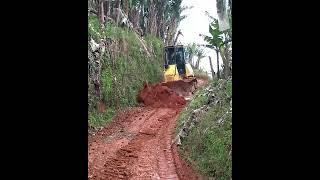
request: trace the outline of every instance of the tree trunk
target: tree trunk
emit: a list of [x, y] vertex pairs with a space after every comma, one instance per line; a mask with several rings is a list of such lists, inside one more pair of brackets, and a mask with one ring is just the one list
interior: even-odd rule
[[144, 4], [141, 4], [140, 8], [139, 21], [139, 27], [142, 29], [143, 33], [141, 34], [145, 34], [146, 30], [145, 25], [145, 19], [144, 15], [145, 11], [144, 12], [145, 7], [144, 9]]
[[139, 25], [138, 23], [139, 21], [139, 12], [136, 8], [132, 8], [129, 12], [130, 12], [129, 16], [129, 20], [132, 22], [133, 26], [134, 29], [138, 29]]
[[157, 19], [156, 23], [157, 27], [157, 33], [156, 31], [157, 37], [158, 37], [162, 39], [163, 41], [164, 35], [164, 24], [163, 26], [164, 22], [164, 1], [160, 1], [157, 7], [158, 7], [157, 10]]
[[219, 64], [219, 51], [216, 50], [217, 60], [217, 78], [220, 79], [220, 75]]
[[223, 70], [224, 77], [227, 79], [230, 74], [229, 59], [228, 49], [226, 48], [221, 48], [220, 54], [221, 54], [222, 59], [224, 67]]
[[181, 31], [178, 31], [178, 32], [175, 38], [173, 45], [176, 45], [178, 38], [181, 33]]
[[109, 17], [111, 16], [111, 10], [110, 12], [111, 8], [111, 0], [106, 0], [106, 16]]
[[214, 78], [215, 72], [214, 71], [211, 58], [209, 55], [209, 61], [211, 70], [212, 78], [213, 80]]
[[116, 0], [115, 3], [115, 8], [120, 8], [121, 1], [120, 0]]
[[129, 1], [128, 0], [124, 0], [123, 2], [122, 0], [123, 6], [123, 7], [125, 15], [127, 15], [129, 18]]
[[105, 21], [104, 8], [104, 2], [105, 1], [101, 0], [99, 2], [98, 12], [99, 16], [99, 22], [101, 26], [103, 26]]
[[157, 19], [156, 15], [157, 15], [154, 1], [152, 0], [150, 0], [149, 3], [150, 3], [148, 7], [148, 11], [147, 26], [147, 33], [152, 34], [150, 35], [155, 35], [155, 37], [157, 32], [156, 17]]
[[199, 69], [200, 63], [200, 59], [202, 58], [198, 57], [196, 65], [196, 68]]
[[161, 13], [160, 15], [159, 12], [156, 19], [156, 24], [157, 28], [156, 35], [157, 37], [162, 39], [162, 28], [163, 24], [162, 26], [163, 22], [163, 18]]
[[173, 45], [174, 41], [174, 36], [177, 29], [177, 23], [176, 19], [175, 19], [171, 20], [171, 21], [168, 26], [169, 27], [166, 43], [166, 45]]

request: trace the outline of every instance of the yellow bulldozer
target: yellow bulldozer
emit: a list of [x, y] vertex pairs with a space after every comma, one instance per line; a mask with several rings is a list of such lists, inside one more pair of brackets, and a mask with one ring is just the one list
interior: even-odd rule
[[190, 95], [197, 87], [197, 80], [194, 74], [192, 67], [188, 61], [188, 55], [186, 51], [186, 48], [182, 45], [174, 45], [172, 46], [166, 46], [164, 49], [164, 69], [163, 73], [164, 77], [164, 81], [162, 84], [174, 90], [179, 94], [186, 97]]

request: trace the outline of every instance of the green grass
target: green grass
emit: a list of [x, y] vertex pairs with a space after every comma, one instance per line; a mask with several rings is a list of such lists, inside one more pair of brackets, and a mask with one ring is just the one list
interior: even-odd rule
[[107, 112], [101, 113], [96, 112], [98, 111], [89, 112], [89, 120], [88, 118], [91, 127], [98, 127], [102, 126], [107, 123], [111, 121], [113, 116], [114, 116], [115, 112], [115, 110], [111, 108], [110, 108], [105, 111]]
[[[126, 28], [121, 28], [109, 23], [106, 26], [104, 30], [100, 30], [98, 20], [96, 17], [90, 15], [88, 28], [89, 36], [93, 38], [97, 42], [104, 36], [113, 40], [118, 45], [109, 50], [116, 51], [111, 58], [107, 53], [103, 58], [101, 76], [102, 92], [103, 98], [106, 103], [107, 109], [116, 109], [114, 110], [137, 105], [137, 94], [143, 85], [144, 81], [152, 82], [159, 82], [162, 78], [162, 56], [163, 44], [161, 40], [153, 36], [146, 35], [145, 40], [146, 44], [154, 52], [154, 56], [150, 58], [147, 57], [139, 41], [134, 33]], [[89, 126], [103, 125], [105, 123], [109, 122], [112, 117], [110, 114], [102, 114], [94, 113], [96, 109], [97, 99], [94, 97], [93, 88], [89, 80], [89, 114], [91, 114], [91, 118], [89, 118]], [[102, 116], [108, 116], [106, 117], [100, 117]]]
[[[214, 93], [219, 101], [216, 105], [211, 107], [201, 118], [200, 122], [193, 128], [188, 136], [183, 140], [179, 150], [180, 154], [188, 160], [199, 171], [205, 176], [209, 177], [213, 177], [218, 180], [231, 180], [232, 162], [230, 152], [232, 141], [232, 113], [225, 113], [230, 111], [230, 102], [232, 94], [232, 85], [231, 81], [225, 82], [219, 82], [215, 81], [209, 84], [210, 86], [215, 87]], [[178, 122], [180, 123], [180, 127], [177, 128], [180, 129], [182, 121], [191, 115], [191, 111], [207, 103], [208, 98], [205, 96], [201, 96], [205, 91], [203, 88], [190, 103], [186, 109], [181, 114], [178, 118]], [[224, 117], [224, 123], [219, 123], [220, 117]]]

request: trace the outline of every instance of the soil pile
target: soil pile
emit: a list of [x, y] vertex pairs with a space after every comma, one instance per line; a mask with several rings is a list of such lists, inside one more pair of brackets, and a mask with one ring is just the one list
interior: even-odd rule
[[157, 107], [178, 108], [182, 107], [186, 104], [186, 100], [171, 89], [166, 86], [161, 85], [161, 83], [156, 84], [152, 85], [145, 83], [144, 87], [140, 92], [139, 90], [138, 98], [138, 102], [142, 102], [143, 103], [147, 106]]

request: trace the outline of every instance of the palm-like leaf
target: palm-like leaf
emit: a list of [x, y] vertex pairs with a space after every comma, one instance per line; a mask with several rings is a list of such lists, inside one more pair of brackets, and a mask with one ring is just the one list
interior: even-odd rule
[[214, 49], [219, 49], [220, 45], [223, 44], [223, 36], [222, 38], [223, 32], [219, 31], [219, 27], [217, 19], [214, 19], [212, 23], [209, 26], [209, 32], [211, 36], [201, 35], [203, 36], [205, 41], [209, 43]]

